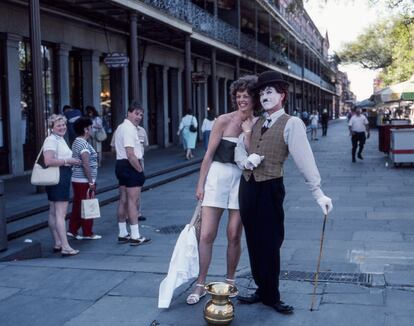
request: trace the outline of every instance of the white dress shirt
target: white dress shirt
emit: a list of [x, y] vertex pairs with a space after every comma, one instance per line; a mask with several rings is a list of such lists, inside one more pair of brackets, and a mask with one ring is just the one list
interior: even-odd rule
[[[286, 123], [283, 134], [284, 140], [293, 159], [300, 173], [304, 176], [305, 182], [312, 193], [313, 197], [317, 200], [325, 195], [324, 194], [320, 187], [321, 179], [314, 157], [313, 153], [306, 135], [306, 128], [303, 122], [300, 118], [292, 116]], [[238, 166], [241, 167], [247, 156], [244, 143], [244, 135], [242, 134], [239, 138], [235, 153], [235, 160]], [[262, 126], [269, 128], [277, 121], [277, 119], [285, 113], [283, 109], [282, 109], [275, 112], [269, 116], [266, 112], [263, 116], [267, 119]]]
[[365, 132], [366, 130], [366, 126], [369, 123], [366, 117], [362, 114], [358, 115], [353, 115], [349, 121], [348, 126], [349, 124], [349, 126], [353, 132]]
[[133, 147], [135, 156], [139, 159], [142, 159], [143, 155], [141, 143], [139, 139], [137, 127], [133, 123], [126, 118], [123, 123], [119, 125], [115, 133], [115, 141], [116, 159], [119, 160], [123, 159], [127, 159], [126, 151], [126, 147]]

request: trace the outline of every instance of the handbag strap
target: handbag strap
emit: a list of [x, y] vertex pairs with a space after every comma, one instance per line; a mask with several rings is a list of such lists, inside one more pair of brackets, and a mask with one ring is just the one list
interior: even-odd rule
[[91, 199], [95, 198], [95, 191], [89, 188], [86, 193], [86, 199]]
[[43, 151], [44, 144], [43, 144], [40, 150], [40, 152], [39, 152], [35, 161], [35, 165], [37, 163]]
[[189, 226], [190, 224], [190, 228], [192, 225], [193, 227], [196, 222], [200, 213], [201, 209], [201, 205], [202, 201], [198, 201], [197, 205], [195, 209], [191, 220]]

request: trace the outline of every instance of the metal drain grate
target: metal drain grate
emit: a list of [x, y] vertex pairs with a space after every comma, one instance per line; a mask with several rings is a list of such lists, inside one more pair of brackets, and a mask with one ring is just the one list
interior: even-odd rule
[[179, 233], [184, 229], [185, 225], [171, 225], [169, 226], [163, 227], [159, 229], [159, 232], [162, 234], [177, 234]]
[[[372, 284], [372, 274], [362, 273], [349, 273], [327, 272], [320, 272], [318, 277], [318, 281], [323, 282], [351, 283], [357, 284], [370, 285]], [[313, 281], [315, 276], [315, 272], [295, 271], [281, 271], [280, 275], [280, 279], [284, 280], [303, 281]]]

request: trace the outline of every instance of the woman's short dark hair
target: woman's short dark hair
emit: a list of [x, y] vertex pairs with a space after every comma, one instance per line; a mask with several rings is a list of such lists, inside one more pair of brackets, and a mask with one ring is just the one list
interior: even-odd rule
[[257, 105], [258, 101], [257, 99], [257, 95], [255, 91], [255, 87], [257, 83], [257, 76], [253, 75], [246, 75], [241, 77], [233, 82], [232, 83], [230, 87], [230, 95], [233, 108], [234, 109], [238, 108], [237, 107], [236, 98], [236, 93], [239, 92], [247, 91], [249, 95], [253, 97], [254, 101], [254, 109], [256, 110]]
[[210, 109], [210, 110], [207, 111], [207, 119], [211, 121], [213, 121], [216, 117], [216, 116], [214, 111]]
[[85, 111], [88, 116], [90, 111], [91, 112], [93, 117], [94, 118], [98, 116], [99, 116], [99, 114], [95, 107], [93, 106], [88, 106], [90, 105], [86, 106]]
[[73, 127], [76, 135], [79, 136], [84, 136], [85, 132], [85, 128], [87, 128], [93, 124], [92, 120], [88, 117], [79, 117], [74, 123]]

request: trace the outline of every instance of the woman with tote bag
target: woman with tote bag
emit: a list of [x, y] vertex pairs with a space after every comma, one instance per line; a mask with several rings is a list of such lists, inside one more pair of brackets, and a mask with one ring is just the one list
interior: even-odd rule
[[62, 115], [52, 114], [48, 120], [48, 126], [51, 133], [45, 140], [42, 147], [43, 151], [44, 162], [46, 166], [52, 166], [59, 167], [60, 176], [58, 185], [48, 186], [45, 187], [49, 203], [49, 225], [54, 241], [53, 252], [60, 252], [62, 256], [72, 256], [78, 254], [80, 250], [76, 250], [71, 247], [67, 239], [65, 219], [67, 211], [70, 193], [70, 185], [72, 170], [71, 166], [81, 164], [78, 159], [72, 158], [72, 152], [68, 146], [64, 138], [67, 129], [66, 122], [66, 118]]
[[[93, 133], [92, 129], [93, 123], [91, 119], [87, 117], [80, 117], [74, 124], [74, 131], [77, 136], [72, 145], [73, 157], [81, 161], [81, 165], [74, 166], [72, 176], [73, 198], [72, 211], [69, 223], [69, 229], [68, 236], [81, 240], [97, 240], [102, 238], [101, 235], [94, 234], [92, 230], [93, 224], [93, 219], [81, 219], [81, 206], [82, 200], [87, 199], [89, 191], [93, 193], [96, 191], [96, 182], [98, 166], [98, 154], [88, 141]], [[82, 229], [82, 236], [77, 233], [81, 227]]]

